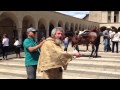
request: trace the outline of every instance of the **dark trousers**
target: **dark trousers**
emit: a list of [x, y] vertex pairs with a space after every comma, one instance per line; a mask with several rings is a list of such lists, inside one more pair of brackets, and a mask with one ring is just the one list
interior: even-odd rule
[[110, 43], [110, 39], [108, 39], [107, 51], [111, 51]]
[[27, 79], [36, 79], [36, 75], [37, 65], [32, 65], [30, 66], [26, 66], [27, 75]]
[[0, 47], [0, 56], [2, 53], [2, 47]]
[[67, 48], [64, 48], [64, 51], [67, 51]]
[[3, 55], [3, 59], [5, 56], [7, 60], [8, 50], [8, 46], [3, 46], [2, 51]]
[[116, 44], [116, 53], [118, 53], [118, 42], [112, 41], [112, 52], [114, 52], [114, 48]]

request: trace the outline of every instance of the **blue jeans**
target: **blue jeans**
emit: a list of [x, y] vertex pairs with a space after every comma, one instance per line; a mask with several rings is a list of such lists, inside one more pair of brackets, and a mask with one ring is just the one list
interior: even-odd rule
[[64, 42], [65, 49], [66, 48], [68, 48], [68, 43]]
[[64, 51], [67, 51], [68, 45], [69, 44], [64, 42], [64, 48], [65, 46]]
[[36, 75], [37, 65], [32, 65], [30, 66], [26, 66], [27, 75], [27, 79], [36, 79]]
[[108, 45], [108, 39], [104, 39], [104, 51], [107, 51]]

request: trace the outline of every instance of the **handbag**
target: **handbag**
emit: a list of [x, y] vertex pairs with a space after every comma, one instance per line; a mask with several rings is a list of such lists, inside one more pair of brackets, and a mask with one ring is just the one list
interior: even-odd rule
[[16, 46], [20, 48], [21, 46], [22, 45], [18, 45]]

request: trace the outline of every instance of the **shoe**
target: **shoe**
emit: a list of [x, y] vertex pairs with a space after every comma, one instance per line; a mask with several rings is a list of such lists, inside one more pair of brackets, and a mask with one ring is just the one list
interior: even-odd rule
[[1, 59], [4, 60], [5, 60], [5, 58]]

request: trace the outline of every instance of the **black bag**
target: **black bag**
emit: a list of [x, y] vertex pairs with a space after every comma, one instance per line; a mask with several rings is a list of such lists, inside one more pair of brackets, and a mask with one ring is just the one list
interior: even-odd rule
[[18, 48], [21, 48], [21, 45], [17, 45]]

